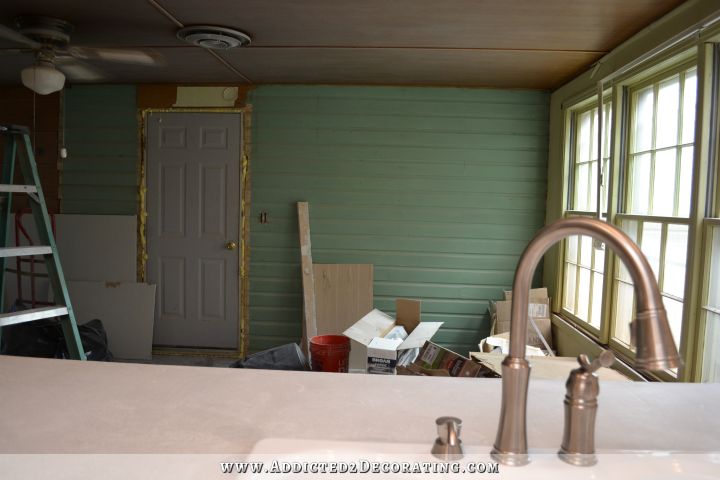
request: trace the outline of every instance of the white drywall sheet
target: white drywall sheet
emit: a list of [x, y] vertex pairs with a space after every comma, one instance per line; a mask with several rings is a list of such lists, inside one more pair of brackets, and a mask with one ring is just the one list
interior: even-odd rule
[[155, 286], [141, 283], [117, 283], [69, 281], [68, 287], [77, 322], [82, 324], [96, 318], [101, 320], [107, 332], [109, 349], [116, 358], [129, 359], [151, 359], [154, 317]]
[[[106, 282], [128, 282], [132, 283], [136, 281], [137, 250], [137, 216], [102, 215], [64, 215], [55, 215], [56, 229], [56, 242], [61, 262], [66, 280], [72, 280]], [[4, 312], [8, 310], [18, 297], [17, 280], [16, 273], [6, 273]], [[49, 286], [46, 278], [35, 277], [36, 301], [49, 301]], [[32, 244], [38, 245], [37, 231], [32, 214], [23, 214], [22, 224], [32, 239]], [[22, 298], [29, 301], [31, 297], [30, 276], [23, 276]], [[15, 246], [14, 214], [11, 219], [9, 246]], [[42, 274], [46, 272], [43, 262], [35, 264], [35, 271]], [[7, 268], [16, 270], [16, 260], [10, 257], [7, 261]], [[19, 245], [31, 244], [21, 235]], [[27, 272], [30, 268], [29, 263], [24, 262], [21, 269]]]
[[137, 250], [137, 223], [136, 216], [103, 215], [56, 215], [56, 241], [66, 280], [74, 280], [108, 282], [136, 282]]

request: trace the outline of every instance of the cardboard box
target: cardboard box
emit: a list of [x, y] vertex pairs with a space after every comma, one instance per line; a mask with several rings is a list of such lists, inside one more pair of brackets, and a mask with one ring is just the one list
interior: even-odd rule
[[[543, 287], [544, 288], [530, 289], [529, 295], [530, 303], [532, 303], [536, 300], [541, 302], [544, 300], [549, 298], [547, 288]], [[512, 299], [512, 290], [504, 290], [504, 300], [508, 301]]]
[[477, 377], [482, 376], [483, 366], [469, 359], [454, 352], [429, 341], [427, 341], [422, 348], [418, 357], [414, 362], [405, 369], [398, 373], [419, 375], [438, 376], [465, 377]]
[[[500, 352], [505, 355], [509, 354], [509, 332], [505, 332], [503, 333], [488, 337], [480, 341], [479, 345], [480, 352], [485, 353], [493, 352], [497, 348], [499, 348]], [[544, 351], [540, 348], [529, 345], [526, 345], [526, 356], [545, 356]]]
[[[529, 296], [528, 316], [535, 322], [546, 341], [552, 348], [552, 338], [550, 314], [550, 300], [547, 295], [547, 288], [531, 289]], [[502, 333], [509, 332], [510, 327], [512, 291], [504, 291], [505, 300], [495, 302], [491, 300], [489, 308], [493, 324], [491, 333], [495, 335]], [[544, 344], [531, 324], [528, 324], [528, 330], [527, 345], [542, 348], [546, 348]]]
[[397, 365], [398, 355], [397, 349], [402, 344], [403, 340], [399, 339], [391, 339], [376, 337], [375, 336], [367, 347], [367, 373], [378, 374], [395, 374], [395, 370]]
[[[395, 319], [377, 309], [373, 310], [342, 333], [353, 341], [352, 348], [357, 348], [367, 352], [364, 359], [373, 359], [372, 364], [367, 362], [361, 365], [351, 363], [350, 370], [362, 369], [370, 373], [377, 373], [394, 374], [398, 358], [407, 350], [421, 347], [433, 336], [444, 322], [420, 322], [420, 316], [421, 302], [418, 300], [396, 299], [396, 315]], [[404, 327], [409, 336], [398, 344], [393, 352], [389, 343], [382, 341], [391, 330], [398, 325]], [[392, 367], [387, 367], [393, 371], [388, 373], [383, 366], [389, 365], [385, 360], [395, 361]], [[373, 340], [377, 339], [373, 345], [373, 351], [368, 350]]]

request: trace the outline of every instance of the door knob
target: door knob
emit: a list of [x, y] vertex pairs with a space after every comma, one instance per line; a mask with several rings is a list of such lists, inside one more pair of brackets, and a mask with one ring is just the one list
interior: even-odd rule
[[225, 248], [228, 250], [235, 250], [237, 247], [237, 243], [233, 241], [229, 241], [231, 242], [226, 243]]

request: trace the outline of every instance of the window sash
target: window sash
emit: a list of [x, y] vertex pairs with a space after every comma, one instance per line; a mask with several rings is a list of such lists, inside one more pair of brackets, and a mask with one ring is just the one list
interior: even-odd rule
[[[668, 216], [689, 218], [690, 208], [691, 185], [694, 148], [695, 111], [688, 108], [689, 101], [695, 103], [697, 88], [697, 66], [690, 64], [683, 64], [645, 83], [632, 87], [628, 91], [630, 106], [628, 113], [628, 149], [625, 170], [626, 182], [624, 212], [642, 215], [657, 214], [662, 205], [661, 214]], [[659, 121], [659, 116], [672, 110], [659, 111], [661, 102], [663, 102], [662, 87], [677, 80], [677, 98], [673, 99], [676, 106], [673, 131], [675, 140], [668, 143], [667, 135], [658, 135]], [[651, 92], [651, 106], [643, 105], [643, 95]], [[667, 186], [671, 183], [672, 197], [667, 196]], [[687, 129], [692, 129], [692, 135], [687, 135]], [[659, 188], [658, 183], [665, 183], [664, 188]], [[638, 132], [644, 132], [638, 139]], [[690, 92], [687, 87], [695, 87]], [[644, 120], [642, 128], [639, 120]], [[642, 182], [636, 185], [637, 178]]]
[[[605, 213], [607, 209], [607, 202], [608, 168], [611, 150], [610, 139], [610, 133], [612, 122], [612, 111], [610, 99], [603, 100], [603, 152], [601, 161], [602, 167], [602, 179], [598, 182], [598, 157], [597, 132], [599, 120], [597, 102], [593, 102], [581, 108], [574, 109], [570, 114], [571, 130], [571, 145], [569, 150], [570, 184], [568, 199], [568, 210], [597, 212], [597, 188], [601, 188], [601, 211]], [[584, 128], [582, 122], [586, 116], [588, 125]], [[587, 175], [581, 175], [584, 169]]]

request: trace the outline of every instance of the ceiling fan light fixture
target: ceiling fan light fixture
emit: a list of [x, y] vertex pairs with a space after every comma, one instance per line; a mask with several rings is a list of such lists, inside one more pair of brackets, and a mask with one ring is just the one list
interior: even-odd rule
[[32, 66], [24, 68], [21, 72], [21, 78], [23, 85], [40, 95], [45, 95], [62, 90], [65, 82], [65, 75], [49, 63], [40, 62]]
[[209, 49], [226, 50], [232, 48], [247, 46], [251, 43], [251, 37], [245, 33], [231, 28], [205, 25], [183, 27], [176, 34], [179, 39], [196, 46]]

